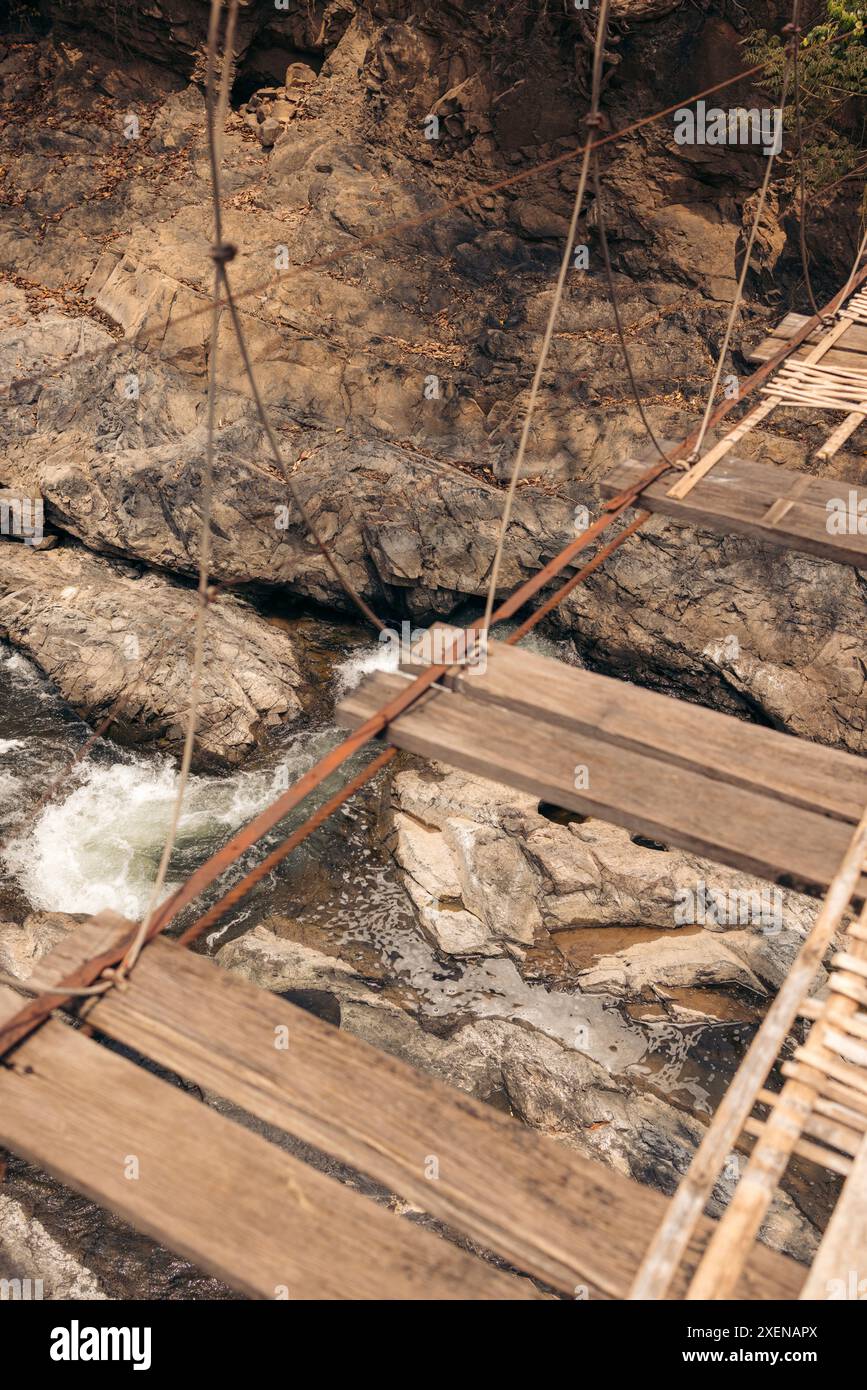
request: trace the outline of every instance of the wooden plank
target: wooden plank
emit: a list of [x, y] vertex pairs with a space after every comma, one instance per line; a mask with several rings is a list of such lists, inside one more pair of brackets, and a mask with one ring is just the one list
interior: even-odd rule
[[[165, 941], [157, 940], [145, 950], [125, 991], [111, 993], [89, 1015], [90, 1021], [107, 1034], [360, 1170], [569, 1296], [584, 1285], [593, 1297], [624, 1297], [644, 1249], [665, 1209], [664, 1198], [550, 1140], [272, 995]], [[744, 1298], [791, 1296], [801, 1272], [781, 1257], [761, 1249], [738, 1292]], [[52, 980], [107, 944], [104, 929], [90, 924], [58, 944], [41, 968]], [[706, 1223], [687, 1260], [694, 1267], [712, 1223]], [[437, 1156], [440, 1176], [432, 1182], [423, 1175], [429, 1155]], [[288, 1050], [274, 1048], [277, 1028], [287, 1029]]]
[[[789, 497], [794, 491], [802, 505], [818, 509], [824, 516], [827, 502], [838, 497], [841, 488], [858, 487], [855, 483], [850, 484], [840, 479], [826, 477], [819, 474], [807, 474], [772, 463], [766, 463], [756, 459], [733, 455], [709, 475], [707, 484], [717, 477], [722, 477], [726, 468], [733, 469], [729, 482], [720, 484], [727, 494], [736, 490], [735, 486], [753, 496], [764, 505], [769, 505], [781, 497]], [[644, 458], [644, 468], [650, 459], [649, 452]], [[634, 466], [636, 460], [630, 460], [629, 467]]]
[[[807, 320], [807, 316], [792, 312], [787, 315], [756, 348], [747, 355], [747, 360], [760, 362], [768, 360], [777, 351], [784, 342], [789, 341]], [[862, 358], [867, 355], [867, 328], [852, 322], [841, 341], [841, 350], [862, 356], [861, 367], [867, 369], [867, 363]], [[824, 330], [817, 328], [805, 341], [805, 347], [815, 346], [821, 339]]]
[[801, 1294], [802, 1299], [816, 1300], [839, 1299], [854, 1300], [863, 1299], [867, 1290], [867, 1138], [860, 1147], [837, 1203]]
[[532, 719], [541, 719], [702, 773], [709, 778], [769, 794], [808, 810], [819, 809], [831, 816], [857, 825], [867, 801], [867, 760], [756, 725], [605, 676], [572, 667], [521, 648], [490, 641], [485, 671], [468, 668], [449, 681], [452, 688], [474, 699], [500, 704]]
[[[862, 371], [867, 367], [864, 354], [860, 351], [853, 351], [833, 346], [822, 357], [823, 364]], [[772, 337], [761, 344], [750, 355], [749, 361], [760, 363], [767, 361], [779, 351], [781, 340]], [[814, 349], [807, 345], [794, 350], [786, 360], [790, 362], [806, 361]]]
[[[541, 1296], [528, 1282], [506, 1275], [327, 1178], [172, 1086], [57, 1021], [50, 1021], [18, 1048], [14, 1067], [0, 1068], [0, 1141], [239, 1291], [253, 1298], [275, 1299], [286, 1289], [290, 1299], [527, 1299]], [[138, 1177], [126, 1177], [131, 1158], [138, 1162]]]
[[[851, 825], [776, 799], [625, 748], [500, 707], [494, 712], [480, 702], [450, 691], [433, 691], [388, 726], [389, 740], [401, 748], [524, 790], [556, 805], [602, 819], [728, 865], [793, 885], [828, 887], [852, 839]], [[337, 718], [344, 726], [357, 727], [405, 685], [407, 677], [378, 673], [362, 682], [338, 707]], [[579, 768], [588, 769], [590, 785], [575, 787]], [[857, 889], [861, 898], [867, 889], [863, 874]]]
[[[780, 467], [728, 456], [697, 482], [694, 488], [683, 500], [668, 495], [670, 475], [657, 480], [641, 493], [641, 506], [679, 522], [720, 532], [752, 536], [768, 543], [808, 553], [845, 564], [867, 569], [867, 534], [830, 535], [827, 528], [829, 514], [825, 504], [833, 500], [848, 510], [851, 492], [856, 506], [867, 501], [867, 489], [843, 481], [816, 477], [803, 484], [804, 475]], [[647, 461], [630, 459], [616, 466], [601, 484], [602, 496], [611, 497], [635, 482], [647, 468]], [[805, 488], [775, 525], [767, 519], [767, 511], [777, 500], [790, 496], [794, 487]]]

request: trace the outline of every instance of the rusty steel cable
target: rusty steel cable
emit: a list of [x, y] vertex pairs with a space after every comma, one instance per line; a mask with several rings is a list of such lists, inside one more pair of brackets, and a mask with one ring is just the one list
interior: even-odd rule
[[[388, 723], [399, 715], [450, 668], [438, 665], [419, 674], [410, 685], [304, 774], [297, 783], [250, 822], [198, 869], [155, 913], [148, 934], [148, 940], [161, 933], [184, 908], [210, 886], [229, 867], [356, 752], [384, 731]], [[515, 591], [492, 616], [492, 623], [510, 617], [572, 562], [576, 555], [636, 502], [644, 489], [668, 470], [669, 463], [654, 464], [636, 482], [607, 503], [597, 521]], [[0, 1028], [0, 1059], [74, 995], [75, 989], [89, 986], [106, 970], [117, 965], [136, 934], [133, 930], [124, 943], [81, 965], [57, 985], [55, 993], [34, 998]], [[710, 420], [711, 427], [754, 390], [821, 324], [821, 316], [813, 316], [740, 386], [737, 396], [722, 401]], [[867, 266], [857, 271], [862, 245], [846, 285], [824, 307], [823, 314], [833, 314], [843, 300], [867, 279]], [[696, 432], [684, 441], [674, 453], [690, 448]], [[478, 631], [479, 623], [467, 629]], [[19, 987], [26, 989], [26, 982], [19, 982]]]
[[[383, 731], [387, 724], [450, 668], [438, 665], [420, 674], [405, 690], [327, 755], [291, 789], [245, 828], [204, 865], [155, 914], [147, 934], [148, 939], [165, 929], [173, 917], [265, 833], [359, 748]], [[671, 466], [670, 455], [607, 504], [601, 517], [501, 605], [490, 621], [499, 621], [511, 615], [563, 569], [579, 551], [636, 502], [642, 491]], [[110, 970], [121, 957], [116, 951], [84, 965], [58, 987], [60, 992], [34, 999], [0, 1031], [0, 1056], [24, 1037], [80, 986], [86, 986], [101, 973]], [[723, 402], [700, 426], [700, 435], [750, 392], [811, 333], [821, 315], [810, 320], [741, 386], [736, 396]], [[520, 629], [521, 635], [628, 537], [642, 525], [650, 513], [644, 513], [633, 522], [554, 596]], [[857, 272], [858, 255], [847, 283], [824, 310], [831, 313], [867, 276], [867, 267]], [[674, 450], [675, 456], [691, 445], [694, 434]], [[477, 634], [483, 626], [479, 620], [466, 630]], [[296, 833], [305, 838], [312, 831], [303, 825]], [[339, 800], [331, 799], [337, 806], [350, 794], [345, 787]]]

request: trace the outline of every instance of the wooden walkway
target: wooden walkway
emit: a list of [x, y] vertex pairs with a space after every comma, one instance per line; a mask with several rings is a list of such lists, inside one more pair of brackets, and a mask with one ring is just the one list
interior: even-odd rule
[[[448, 689], [433, 690], [389, 725], [389, 738], [396, 746], [537, 795], [540, 800], [618, 824], [631, 831], [784, 884], [814, 890], [830, 885], [867, 800], [867, 766], [862, 759], [547, 659], [528, 651], [491, 642], [484, 673], [468, 669], [448, 680]], [[338, 720], [354, 729], [406, 685], [407, 675], [374, 673], [339, 705]], [[867, 876], [862, 875], [857, 896], [867, 897]]]
[[[717, 463], [683, 499], [671, 495], [671, 476], [659, 478], [642, 492], [641, 507], [696, 527], [721, 533], [746, 535], [780, 546], [859, 568], [867, 568], [867, 489], [839, 480], [792, 471], [779, 466], [728, 455]], [[654, 460], [648, 453], [618, 465], [602, 482], [602, 495], [611, 498], [636, 482]]]
[[[848, 327], [834, 346], [824, 355], [823, 360], [830, 365], [867, 372], [867, 327], [854, 323]], [[755, 363], [766, 362], [808, 322], [807, 316], [789, 312], [785, 317], [759, 345], [748, 354], [748, 360]], [[796, 348], [791, 359], [797, 361], [805, 359], [813, 348], [821, 342], [822, 330], [818, 329], [807, 337], [803, 346]]]
[[[810, 998], [818, 970], [852, 908], [852, 892], [867, 863], [867, 813], [865, 809], [820, 912], [720, 1104], [650, 1246], [629, 1297], [634, 1299], [663, 1298], [672, 1285], [720, 1169], [740, 1136], [751, 1135], [756, 1142], [747, 1167], [688, 1288], [687, 1299], [723, 1299], [730, 1296], [793, 1153], [846, 1177], [846, 1183], [801, 1298], [858, 1299], [867, 1288], [867, 1021], [867, 904], [856, 922], [849, 921], [847, 946], [834, 957], [826, 997], [821, 1002]], [[805, 1044], [795, 1047], [793, 1056], [781, 1061], [787, 1037], [798, 1015], [813, 1022]], [[769, 1089], [768, 1079], [776, 1063], [785, 1079], [781, 1092]]]
[[[110, 991], [88, 1014], [88, 1026], [274, 1128], [301, 1139], [411, 1202], [450, 1229], [454, 1239], [442, 1238], [348, 1188], [59, 1019], [52, 1019], [17, 1047], [0, 1068], [0, 1141], [242, 1293], [254, 1298], [531, 1300], [549, 1296], [527, 1277], [565, 1296], [623, 1298], [666, 1207], [666, 1199], [546, 1138], [231, 974], [159, 937], [146, 947], [126, 987]], [[133, 925], [107, 913], [62, 941], [40, 966], [40, 976], [52, 982], [125, 937]], [[756, 1247], [735, 1293], [745, 1299], [797, 1298], [805, 1271], [784, 1256]], [[702, 1222], [673, 1292], [682, 1293], [714, 1226]], [[19, 1011], [21, 996], [0, 987], [0, 1023]], [[485, 1259], [466, 1248], [466, 1238], [491, 1254]], [[438, 1162], [438, 1177], [427, 1178], [431, 1157]]]
[[[828, 1298], [831, 1279], [861, 1279], [867, 1256], [867, 780], [863, 760], [493, 642], [484, 669], [429, 670], [424, 694], [406, 673], [372, 675], [340, 705], [340, 722], [362, 732], [328, 756], [189, 878], [187, 903], [309, 791], [374, 737], [531, 793], [542, 800], [804, 891], [828, 890], [824, 904], [708, 1128], [689, 1171], [670, 1201], [420, 1073], [157, 935], [145, 944], [130, 976], [85, 1008], [86, 1027], [49, 1011], [53, 999], [29, 1002], [26, 1037], [20, 994], [0, 985], [0, 1028], [17, 1018], [0, 1065], [0, 1141], [245, 1295], [255, 1298], [536, 1300], [553, 1297]], [[829, 458], [867, 419], [867, 293], [852, 298], [792, 356], [803, 370], [781, 370], [762, 401], [673, 482], [670, 474], [633, 493], [649, 462], [629, 460], [606, 481], [605, 493], [626, 497], [504, 604], [500, 616], [515, 612], [589, 542], [631, 506], [865, 568], [867, 540], [859, 523], [865, 490], [732, 456], [738, 440], [785, 401], [847, 410], [819, 453]], [[847, 1180], [812, 1273], [755, 1242], [757, 1232], [792, 1153], [822, 1164]], [[61, 942], [38, 969], [43, 980], [93, 979], [131, 944], [135, 925], [106, 913]], [[701, 1214], [731, 1146], [755, 1142], [748, 1168], [719, 1224]], [[383, 1200], [356, 1191], [286, 1149], [288, 1135], [370, 1180]], [[858, 912], [822, 1003], [808, 997], [817, 968], [849, 912]], [[766, 1086], [798, 1011], [814, 1024], [807, 1042], [782, 1063], [783, 1091]], [[807, 324], [792, 314], [753, 356], [767, 362]], [[224, 1101], [236, 1120], [138, 1063], [149, 1061]], [[396, 1215], [388, 1193], [414, 1204], [421, 1221]], [[598, 551], [579, 578], [636, 527], [634, 523]], [[829, 523], [840, 502], [847, 516], [840, 536]]]

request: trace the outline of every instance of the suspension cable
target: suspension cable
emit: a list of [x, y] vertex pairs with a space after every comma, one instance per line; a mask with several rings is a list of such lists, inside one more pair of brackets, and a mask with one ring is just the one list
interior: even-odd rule
[[[568, 272], [571, 266], [578, 222], [582, 209], [593, 146], [592, 137], [585, 144], [577, 189], [557, 281], [533, 378], [508, 490], [504, 504], [496, 547], [491, 568], [481, 632], [481, 641], [485, 641], [491, 620], [507, 531], [510, 523], [515, 495], [523, 465], [542, 377], [547, 360]], [[590, 113], [587, 123], [598, 129], [602, 68], [610, 0], [600, 0], [594, 46]]]

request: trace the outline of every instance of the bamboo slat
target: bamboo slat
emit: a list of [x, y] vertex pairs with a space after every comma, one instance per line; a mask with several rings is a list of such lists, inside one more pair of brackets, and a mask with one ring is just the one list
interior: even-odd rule
[[860, 1146], [817, 1253], [812, 1262], [810, 1271], [800, 1297], [806, 1300], [863, 1300], [867, 1295], [867, 1138]]

